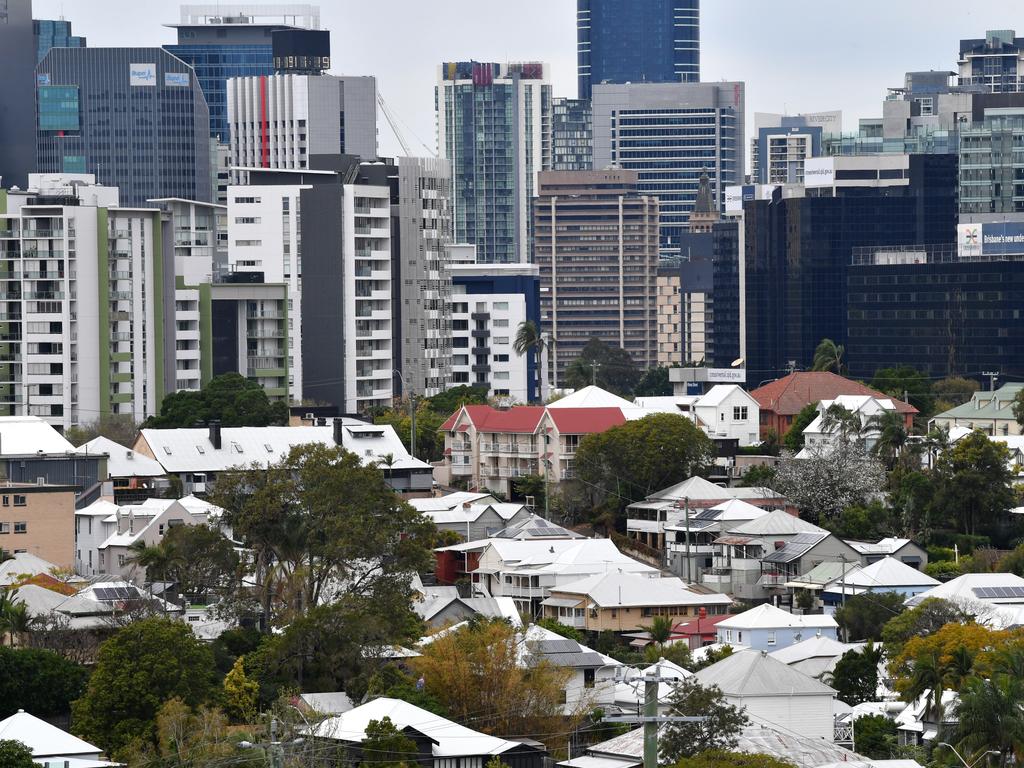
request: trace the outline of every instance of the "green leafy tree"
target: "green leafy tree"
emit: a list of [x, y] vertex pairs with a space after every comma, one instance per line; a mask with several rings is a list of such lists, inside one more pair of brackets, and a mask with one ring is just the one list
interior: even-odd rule
[[227, 717], [218, 709], [204, 706], [194, 709], [178, 698], [172, 698], [161, 706], [156, 716], [156, 737], [154, 742], [138, 741], [123, 752], [123, 761], [132, 766], [165, 766], [169, 768], [214, 768], [235, 762], [251, 762], [252, 756], [238, 755], [238, 746], [229, 733]]
[[794, 764], [766, 754], [728, 751], [719, 749], [713, 749], [702, 752], [691, 757], [685, 757], [675, 762], [672, 768], [795, 768]]
[[4, 768], [38, 768], [36, 763], [33, 760], [33, 754], [30, 748], [20, 741], [12, 740], [0, 740], [0, 765]]
[[706, 652], [702, 656], [701, 661], [694, 661], [692, 666], [688, 668], [692, 671], [697, 671], [712, 665], [732, 654], [734, 650], [729, 644]]
[[241, 657], [256, 650], [266, 638], [254, 627], [238, 627], [223, 631], [211, 644], [217, 670], [221, 674], [227, 674], [233, 667], [236, 660]]
[[717, 685], [703, 686], [692, 678], [685, 678], [676, 684], [669, 699], [669, 714], [675, 716], [690, 716], [699, 715], [707, 719], [696, 722], [671, 722], [666, 726], [664, 735], [660, 739], [660, 761], [664, 763], [674, 763], [684, 758], [691, 758], [708, 750], [727, 750], [736, 746], [739, 734], [748, 721], [743, 709], [730, 705]]
[[534, 356], [537, 374], [539, 378], [543, 356], [546, 349], [546, 341], [537, 324], [531, 320], [526, 320], [519, 324], [513, 343], [513, 349], [517, 355], [522, 357], [530, 354]]
[[1012, 412], [1016, 420], [1021, 427], [1024, 428], [1024, 389], [1022, 389], [1016, 393], [1012, 403]]
[[667, 642], [671, 635], [674, 624], [671, 617], [663, 616], [657, 616], [652, 620], [651, 624], [646, 627], [647, 631], [651, 636], [652, 641], [662, 647]]
[[98, 437], [104, 437], [126, 447], [131, 447], [137, 438], [139, 426], [131, 415], [125, 414], [103, 414], [97, 419], [88, 423], [69, 427], [65, 432], [65, 436], [74, 446], [80, 446]]
[[862, 649], [849, 651], [840, 658], [828, 679], [828, 683], [837, 691], [839, 699], [850, 706], [877, 699], [878, 675], [878, 666], [882, 658], [882, 649], [870, 643]]
[[794, 418], [792, 423], [783, 438], [783, 444], [785, 448], [794, 453], [800, 452], [804, 445], [804, 439], [803, 432], [818, 415], [818, 402], [805, 405], [797, 414]]
[[589, 493], [594, 507], [606, 510], [620, 520], [627, 504], [643, 499], [651, 493], [684, 480], [709, 464], [713, 454], [713, 447], [709, 438], [687, 418], [676, 414], [658, 413], [614, 427], [602, 433], [586, 435], [580, 442], [576, 456], [576, 472]]
[[775, 477], [775, 470], [774, 466], [765, 464], [752, 466], [743, 474], [739, 483], [739, 487], [772, 487]]
[[574, 640], [579, 643], [585, 643], [585, 639], [583, 633], [576, 629], [566, 625], [554, 618], [541, 618], [535, 622], [537, 625], [568, 639]]
[[368, 698], [385, 697], [399, 699], [443, 717], [448, 717], [448, 713], [444, 706], [433, 696], [428, 693], [423, 686], [417, 686], [417, 679], [400, 668], [395, 664], [385, 664], [375, 671], [368, 684], [366, 694]]
[[[416, 426], [415, 437], [416, 441], [415, 456], [425, 461], [437, 461], [443, 457], [444, 445], [444, 435], [439, 429], [450, 414], [443, 414], [431, 408], [429, 401], [421, 399], [416, 402]], [[384, 410], [374, 415], [373, 420], [376, 425], [391, 425], [407, 450], [410, 448], [410, 418], [409, 409], [406, 405]]]
[[820, 371], [831, 372], [841, 375], [845, 374], [846, 368], [844, 360], [845, 348], [828, 338], [823, 338], [815, 349], [811, 371]]
[[936, 484], [933, 506], [938, 516], [950, 526], [970, 535], [982, 532], [992, 535], [1008, 522], [1008, 510], [1016, 504], [1016, 495], [1012, 488], [1013, 474], [1008, 464], [1009, 452], [1005, 444], [992, 441], [979, 431], [975, 431], [959, 440], [939, 455], [934, 473]]
[[897, 727], [895, 721], [884, 715], [869, 715], [859, 717], [853, 721], [854, 735], [854, 748], [857, 753], [874, 760], [890, 759], [894, 757], [897, 749]]
[[233, 544], [220, 531], [205, 524], [172, 526], [157, 545], [151, 547], [143, 546], [137, 553], [139, 565], [148, 565], [146, 575], [148, 580], [162, 579], [175, 582], [180, 590], [192, 603], [202, 604], [232, 592], [238, 576], [239, 560]]
[[385, 717], [380, 720], [371, 720], [365, 730], [365, 737], [360, 746], [362, 757], [361, 763], [371, 764], [380, 768], [398, 768], [415, 764], [419, 758], [414, 741], [399, 731], [389, 717]]
[[188, 707], [195, 707], [208, 700], [214, 689], [215, 673], [211, 649], [194, 636], [187, 624], [173, 619], [154, 617], [129, 624], [100, 647], [96, 665], [83, 696], [73, 703], [73, 730], [115, 757], [134, 743], [155, 744], [157, 712], [170, 698], [180, 698]]
[[230, 671], [225, 677], [223, 683], [223, 699], [225, 712], [235, 723], [251, 723], [255, 718], [259, 695], [259, 686], [257, 682], [249, 679], [245, 672], [243, 658], [239, 657]]
[[953, 728], [952, 740], [972, 761], [981, 758], [985, 750], [996, 750], [1000, 767], [1011, 763], [1018, 763], [1024, 753], [1024, 680], [1011, 674], [997, 673], [987, 678], [976, 676], [968, 678], [960, 690], [954, 709], [956, 724]]
[[872, 593], [849, 596], [842, 607], [836, 611], [835, 618], [844, 632], [845, 636], [855, 641], [878, 641], [882, 639], [883, 627], [904, 611], [902, 595], [892, 592]]
[[22, 709], [40, 717], [60, 717], [70, 712], [71, 702], [78, 698], [84, 689], [88, 673], [85, 667], [65, 659], [51, 651], [32, 648], [14, 648], [0, 647], [0, 718], [4, 718]]
[[459, 385], [433, 396], [426, 401], [429, 409], [447, 417], [464, 405], [487, 404], [489, 387], [479, 385], [475, 386]]
[[871, 541], [902, 533], [903, 527], [901, 522], [893, 511], [879, 500], [873, 500], [865, 505], [857, 505], [845, 508], [837, 517], [822, 521], [822, 525], [839, 538], [858, 540]]
[[640, 374], [629, 353], [620, 348], [611, 346], [597, 338], [592, 338], [582, 349], [579, 356], [567, 366], [564, 378], [565, 386], [575, 389], [580, 389], [592, 384], [619, 395], [628, 396], [632, 394], [640, 378]]
[[906, 401], [919, 410], [922, 416], [928, 416], [932, 414], [934, 409], [934, 396], [931, 383], [926, 375], [910, 366], [903, 365], [898, 367], [884, 368], [877, 370], [870, 384], [872, 388], [898, 399]]
[[913, 638], [929, 636], [935, 633], [947, 624], [969, 622], [973, 617], [954, 602], [939, 598], [926, 598], [919, 604], [890, 619], [882, 628], [882, 639], [889, 659], [900, 655], [905, 644]]
[[533, 502], [536, 509], [544, 510], [546, 491], [546, 483], [541, 475], [531, 474], [512, 480], [512, 487], [511, 500], [517, 500], [525, 502], [528, 497], [533, 497]]
[[227, 373], [214, 378], [200, 391], [182, 391], [168, 394], [162, 402], [159, 415], [150, 417], [143, 426], [151, 428], [171, 428], [190, 427], [218, 419], [224, 427], [287, 425], [289, 416], [287, 403], [270, 401], [263, 386], [236, 373]]
[[[932, 386], [932, 392], [937, 399], [936, 406], [936, 413], [968, 402], [976, 391], [980, 390], [981, 386], [978, 381], [962, 377], [953, 376], [937, 381]], [[940, 400], [945, 407], [940, 409], [938, 404]]]
[[669, 376], [669, 367], [660, 366], [649, 369], [643, 373], [633, 392], [634, 396], [671, 396], [674, 392]]
[[892, 470], [903, 454], [909, 439], [909, 433], [906, 428], [903, 415], [896, 411], [885, 411], [871, 416], [866, 425], [867, 432], [878, 432], [873, 449], [874, 453], [885, 462], [887, 469]]

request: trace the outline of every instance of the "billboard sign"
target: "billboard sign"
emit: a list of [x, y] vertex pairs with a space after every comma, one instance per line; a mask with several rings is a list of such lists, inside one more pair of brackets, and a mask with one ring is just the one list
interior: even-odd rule
[[982, 224], [958, 224], [957, 231], [957, 245], [958, 257], [962, 258], [967, 257], [974, 257], [982, 255]]
[[36, 75], [37, 81], [37, 85], [42, 86], [49, 86], [51, 82], [50, 73], [39, 73]]
[[737, 368], [709, 368], [707, 371], [707, 381], [710, 383], [722, 383], [743, 384], [746, 380], [746, 373], [745, 369]]
[[807, 158], [804, 164], [804, 181], [805, 187], [829, 187], [834, 186], [835, 180], [835, 163], [834, 158]]
[[132, 63], [130, 66], [130, 86], [145, 86], [156, 87], [156, 63]]
[[741, 212], [743, 209], [743, 203], [747, 201], [753, 201], [756, 195], [755, 190], [755, 185], [732, 185], [725, 188], [725, 210], [728, 212]]
[[959, 224], [957, 234], [958, 254], [961, 258], [975, 256], [1000, 256], [1024, 254], [1024, 221], [1016, 222], [998, 222], [979, 224]]
[[164, 79], [164, 85], [167, 87], [188, 87], [190, 84], [190, 80], [189, 73], [185, 72], [165, 72]]

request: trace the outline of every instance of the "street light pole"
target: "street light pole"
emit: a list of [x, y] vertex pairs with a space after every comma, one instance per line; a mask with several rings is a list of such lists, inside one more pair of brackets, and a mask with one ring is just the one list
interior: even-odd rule
[[975, 759], [972, 763], [968, 763], [960, 753], [950, 744], [946, 742], [939, 742], [936, 746], [944, 746], [948, 748], [953, 752], [963, 765], [966, 768], [973, 768], [990, 754], [997, 755], [1001, 754], [999, 750], [987, 750]]
[[407, 394], [409, 401], [410, 429], [410, 454], [411, 458], [415, 459], [416, 446], [415, 445], [416, 434], [415, 413], [415, 397], [404, 376], [401, 371], [393, 368], [393, 374], [397, 375], [401, 382], [403, 387], [403, 394]]

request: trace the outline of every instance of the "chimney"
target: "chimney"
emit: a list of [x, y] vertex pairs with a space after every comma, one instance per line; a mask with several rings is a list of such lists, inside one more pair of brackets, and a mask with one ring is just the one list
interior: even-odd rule
[[334, 441], [337, 446], [343, 446], [343, 421], [340, 417], [333, 420], [333, 437]]
[[785, 547], [786, 543], [785, 541], [775, 541], [774, 546], [775, 550], [779, 550]]
[[209, 434], [209, 440], [214, 449], [218, 450], [222, 448], [221, 429], [221, 425], [219, 420], [212, 420], [208, 422]]

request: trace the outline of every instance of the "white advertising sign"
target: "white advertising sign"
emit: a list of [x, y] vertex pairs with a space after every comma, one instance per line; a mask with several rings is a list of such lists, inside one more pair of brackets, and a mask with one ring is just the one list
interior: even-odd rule
[[130, 86], [156, 86], [156, 67], [155, 63], [132, 63], [130, 66]]
[[957, 231], [958, 255], [959, 258], [981, 256], [983, 251], [982, 230], [982, 224], [958, 224]]
[[707, 370], [707, 381], [714, 383], [730, 383], [741, 384], [746, 382], [746, 373], [745, 369], [733, 368], [711, 368]]
[[805, 161], [804, 168], [804, 183], [806, 187], [829, 187], [834, 186], [835, 180], [835, 162], [833, 158], [809, 158]]

